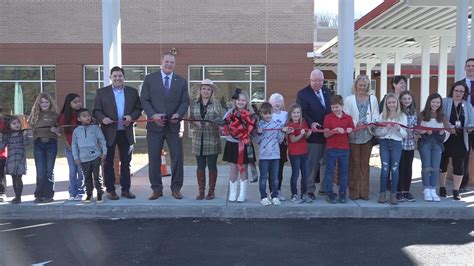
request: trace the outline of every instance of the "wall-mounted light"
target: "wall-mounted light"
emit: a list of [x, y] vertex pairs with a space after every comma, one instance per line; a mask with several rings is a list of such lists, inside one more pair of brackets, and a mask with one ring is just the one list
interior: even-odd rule
[[407, 44], [415, 44], [416, 42], [417, 41], [413, 38], [408, 38], [410, 39], [406, 39], [405, 42]]
[[177, 53], [177, 49], [173, 47], [173, 48], [170, 49], [170, 53], [172, 53], [174, 55], [178, 54]]

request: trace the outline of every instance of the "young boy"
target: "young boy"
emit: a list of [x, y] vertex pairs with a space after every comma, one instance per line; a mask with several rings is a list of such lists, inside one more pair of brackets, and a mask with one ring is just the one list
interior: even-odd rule
[[86, 108], [80, 108], [77, 112], [78, 121], [82, 124], [73, 131], [72, 142], [72, 152], [76, 165], [80, 165], [83, 172], [87, 196], [85, 202], [87, 203], [91, 201], [94, 185], [93, 187], [93, 182], [95, 183], [95, 187], [97, 191], [97, 203], [103, 202], [103, 198], [102, 181], [99, 173], [101, 164], [101, 160], [105, 160], [107, 152], [106, 141], [101, 129], [95, 124], [91, 124], [91, 114]]
[[[278, 197], [278, 177], [280, 154], [279, 144], [284, 140], [284, 134], [287, 130], [284, 126], [284, 122], [282, 122], [272, 119], [272, 104], [266, 102], [261, 105], [260, 112], [262, 118], [258, 123], [256, 141], [259, 145], [259, 168], [260, 172], [259, 187], [261, 198], [261, 204], [265, 206], [273, 204], [274, 205], [280, 205], [281, 203]], [[267, 179], [272, 178], [272, 186], [271, 200], [267, 197], [266, 188]]]
[[349, 155], [349, 133], [351, 133], [354, 128], [352, 117], [343, 112], [343, 98], [339, 95], [333, 95], [330, 100], [332, 113], [325, 116], [323, 128], [332, 132], [323, 133], [327, 139], [326, 148], [326, 153], [325, 157], [326, 163], [325, 181], [326, 187], [326, 200], [332, 204], [336, 203], [336, 195], [333, 191], [333, 182], [332, 178], [334, 173], [336, 161], [338, 163], [339, 183], [339, 203], [347, 203], [346, 194], [348, 179]]

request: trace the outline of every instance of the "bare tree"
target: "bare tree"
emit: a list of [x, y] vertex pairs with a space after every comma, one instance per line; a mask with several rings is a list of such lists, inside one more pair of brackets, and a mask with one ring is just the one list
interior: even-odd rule
[[315, 27], [337, 27], [338, 23], [338, 15], [334, 14], [330, 14], [326, 12], [322, 12], [320, 13], [316, 13], [314, 17]]

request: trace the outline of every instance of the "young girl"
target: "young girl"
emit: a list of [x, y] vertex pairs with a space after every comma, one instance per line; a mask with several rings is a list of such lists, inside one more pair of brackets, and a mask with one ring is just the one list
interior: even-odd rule
[[59, 129], [55, 126], [57, 125], [58, 109], [51, 96], [47, 93], [43, 92], [38, 95], [33, 105], [28, 122], [33, 130], [34, 148], [34, 157], [36, 168], [37, 177], [36, 188], [34, 194], [35, 198], [34, 203], [47, 203], [53, 201], [54, 193], [54, 166], [57, 153], [57, 138], [59, 134]]
[[15, 196], [11, 202], [13, 204], [17, 204], [21, 203], [21, 197], [23, 189], [22, 175], [26, 175], [26, 155], [25, 146], [28, 140], [26, 131], [22, 131], [20, 119], [16, 117], [11, 117], [6, 119], [4, 132], [5, 134], [0, 133], [0, 148], [4, 148], [6, 146], [8, 150], [7, 160], [5, 166], [5, 174], [11, 175]]
[[[425, 201], [432, 201], [439, 202], [440, 198], [436, 193], [436, 187], [438, 187], [441, 156], [444, 148], [443, 142], [449, 135], [448, 131], [442, 130], [437, 131], [431, 130], [419, 130], [418, 148], [422, 163], [422, 179], [424, 190], [423, 192]], [[420, 114], [418, 120], [418, 125], [434, 128], [445, 128], [447, 125], [447, 120], [443, 114], [442, 105], [442, 99], [438, 92], [430, 95], [427, 99], [424, 109]]]
[[74, 93], [71, 93], [66, 96], [63, 107], [60, 114], [58, 118], [58, 125], [62, 126], [69, 125], [62, 129], [65, 141], [64, 152], [67, 159], [68, 164], [69, 168], [69, 200], [74, 200], [78, 201], [82, 200], [84, 192], [84, 182], [83, 175], [80, 166], [75, 165], [71, 147], [72, 137], [73, 132], [78, 121], [76, 111], [81, 108], [81, 99], [79, 95]]
[[[415, 199], [411, 193], [409, 192], [412, 179], [412, 165], [414, 157], [415, 141], [414, 129], [407, 129], [407, 136], [402, 141], [402, 151], [400, 161], [399, 174], [399, 181], [397, 189], [397, 200], [400, 202], [406, 201], [411, 202], [415, 202]], [[417, 119], [415, 103], [413, 96], [409, 91], [402, 91], [399, 98], [400, 99], [402, 112], [406, 115], [407, 119], [407, 126], [411, 128], [415, 127], [417, 124]]]
[[[295, 203], [302, 203], [307, 202], [309, 203], [313, 200], [307, 196], [307, 176], [308, 168], [307, 164], [308, 150], [306, 139], [311, 135], [312, 131], [308, 129], [308, 126], [302, 117], [302, 110], [301, 106], [297, 104], [293, 104], [289, 109], [289, 117], [287, 122], [288, 132], [288, 153], [292, 169], [290, 184], [291, 190], [291, 201]], [[297, 182], [300, 173], [301, 171], [300, 189], [301, 195], [298, 199], [297, 192]]]
[[380, 193], [378, 201], [380, 203], [386, 203], [386, 193], [387, 179], [390, 171], [392, 174], [392, 182], [390, 198], [390, 204], [397, 205], [398, 203], [396, 196], [396, 192], [399, 178], [399, 164], [402, 148], [402, 139], [406, 137], [407, 133], [405, 129], [401, 126], [407, 126], [407, 118], [405, 114], [401, 112], [400, 104], [397, 96], [393, 93], [389, 93], [386, 97], [381, 118], [379, 123], [386, 123], [382, 126], [376, 126], [375, 133], [379, 139], [380, 145], [380, 155], [382, 167], [380, 178]]
[[[237, 88], [232, 98], [233, 100], [233, 108], [224, 115], [225, 120], [228, 124], [227, 126], [229, 134], [226, 138], [226, 142], [223, 156], [223, 160], [229, 162], [230, 166], [229, 185], [229, 195], [228, 200], [233, 202], [235, 201], [244, 202], [246, 198], [246, 192], [248, 184], [248, 177], [247, 168], [248, 164], [255, 161], [255, 153], [251, 143], [250, 137], [255, 126], [255, 120], [252, 116], [249, 106], [249, 97], [247, 92]], [[240, 191], [237, 197], [238, 178], [240, 172]]]
[[[269, 98], [269, 102], [272, 106], [273, 110], [273, 119], [278, 122], [282, 124], [286, 123], [288, 119], [288, 112], [284, 111], [285, 107], [284, 103], [284, 99], [282, 95], [278, 93], [273, 93]], [[280, 157], [278, 173], [278, 187], [277, 185], [278, 190], [279, 200], [282, 201], [286, 200], [281, 192], [283, 176], [283, 171], [285, 162], [287, 162], [287, 143], [286, 138], [279, 144], [280, 152]], [[270, 188], [273, 186], [269, 183]], [[270, 179], [269, 180], [271, 183]]]

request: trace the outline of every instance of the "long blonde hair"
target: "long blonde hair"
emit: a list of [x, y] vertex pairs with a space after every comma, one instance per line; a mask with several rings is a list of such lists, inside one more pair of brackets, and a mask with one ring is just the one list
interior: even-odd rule
[[396, 100], [397, 104], [396, 115], [396, 120], [400, 120], [401, 115], [402, 117], [401, 105], [399, 100], [395, 93], [388, 93], [385, 98], [382, 115], [383, 120], [387, 120], [387, 119], [389, 115], [389, 111], [387, 106], [388, 102], [388, 99], [392, 98]]
[[55, 113], [55, 114], [59, 114], [59, 109], [56, 104], [52, 97], [49, 93], [43, 92], [39, 94], [38, 94], [33, 105], [28, 121], [29, 124], [33, 125], [37, 123], [41, 109], [40, 105], [41, 101], [41, 99], [45, 99], [49, 101], [50, 103], [49, 111], [51, 111]]
[[[255, 113], [255, 112], [251, 106], [250, 99], [248, 92], [242, 89], [239, 94], [239, 96], [241, 95], [245, 97], [247, 102], [245, 109], [249, 111], [251, 114]], [[236, 99], [232, 99], [232, 109], [236, 109]]]

